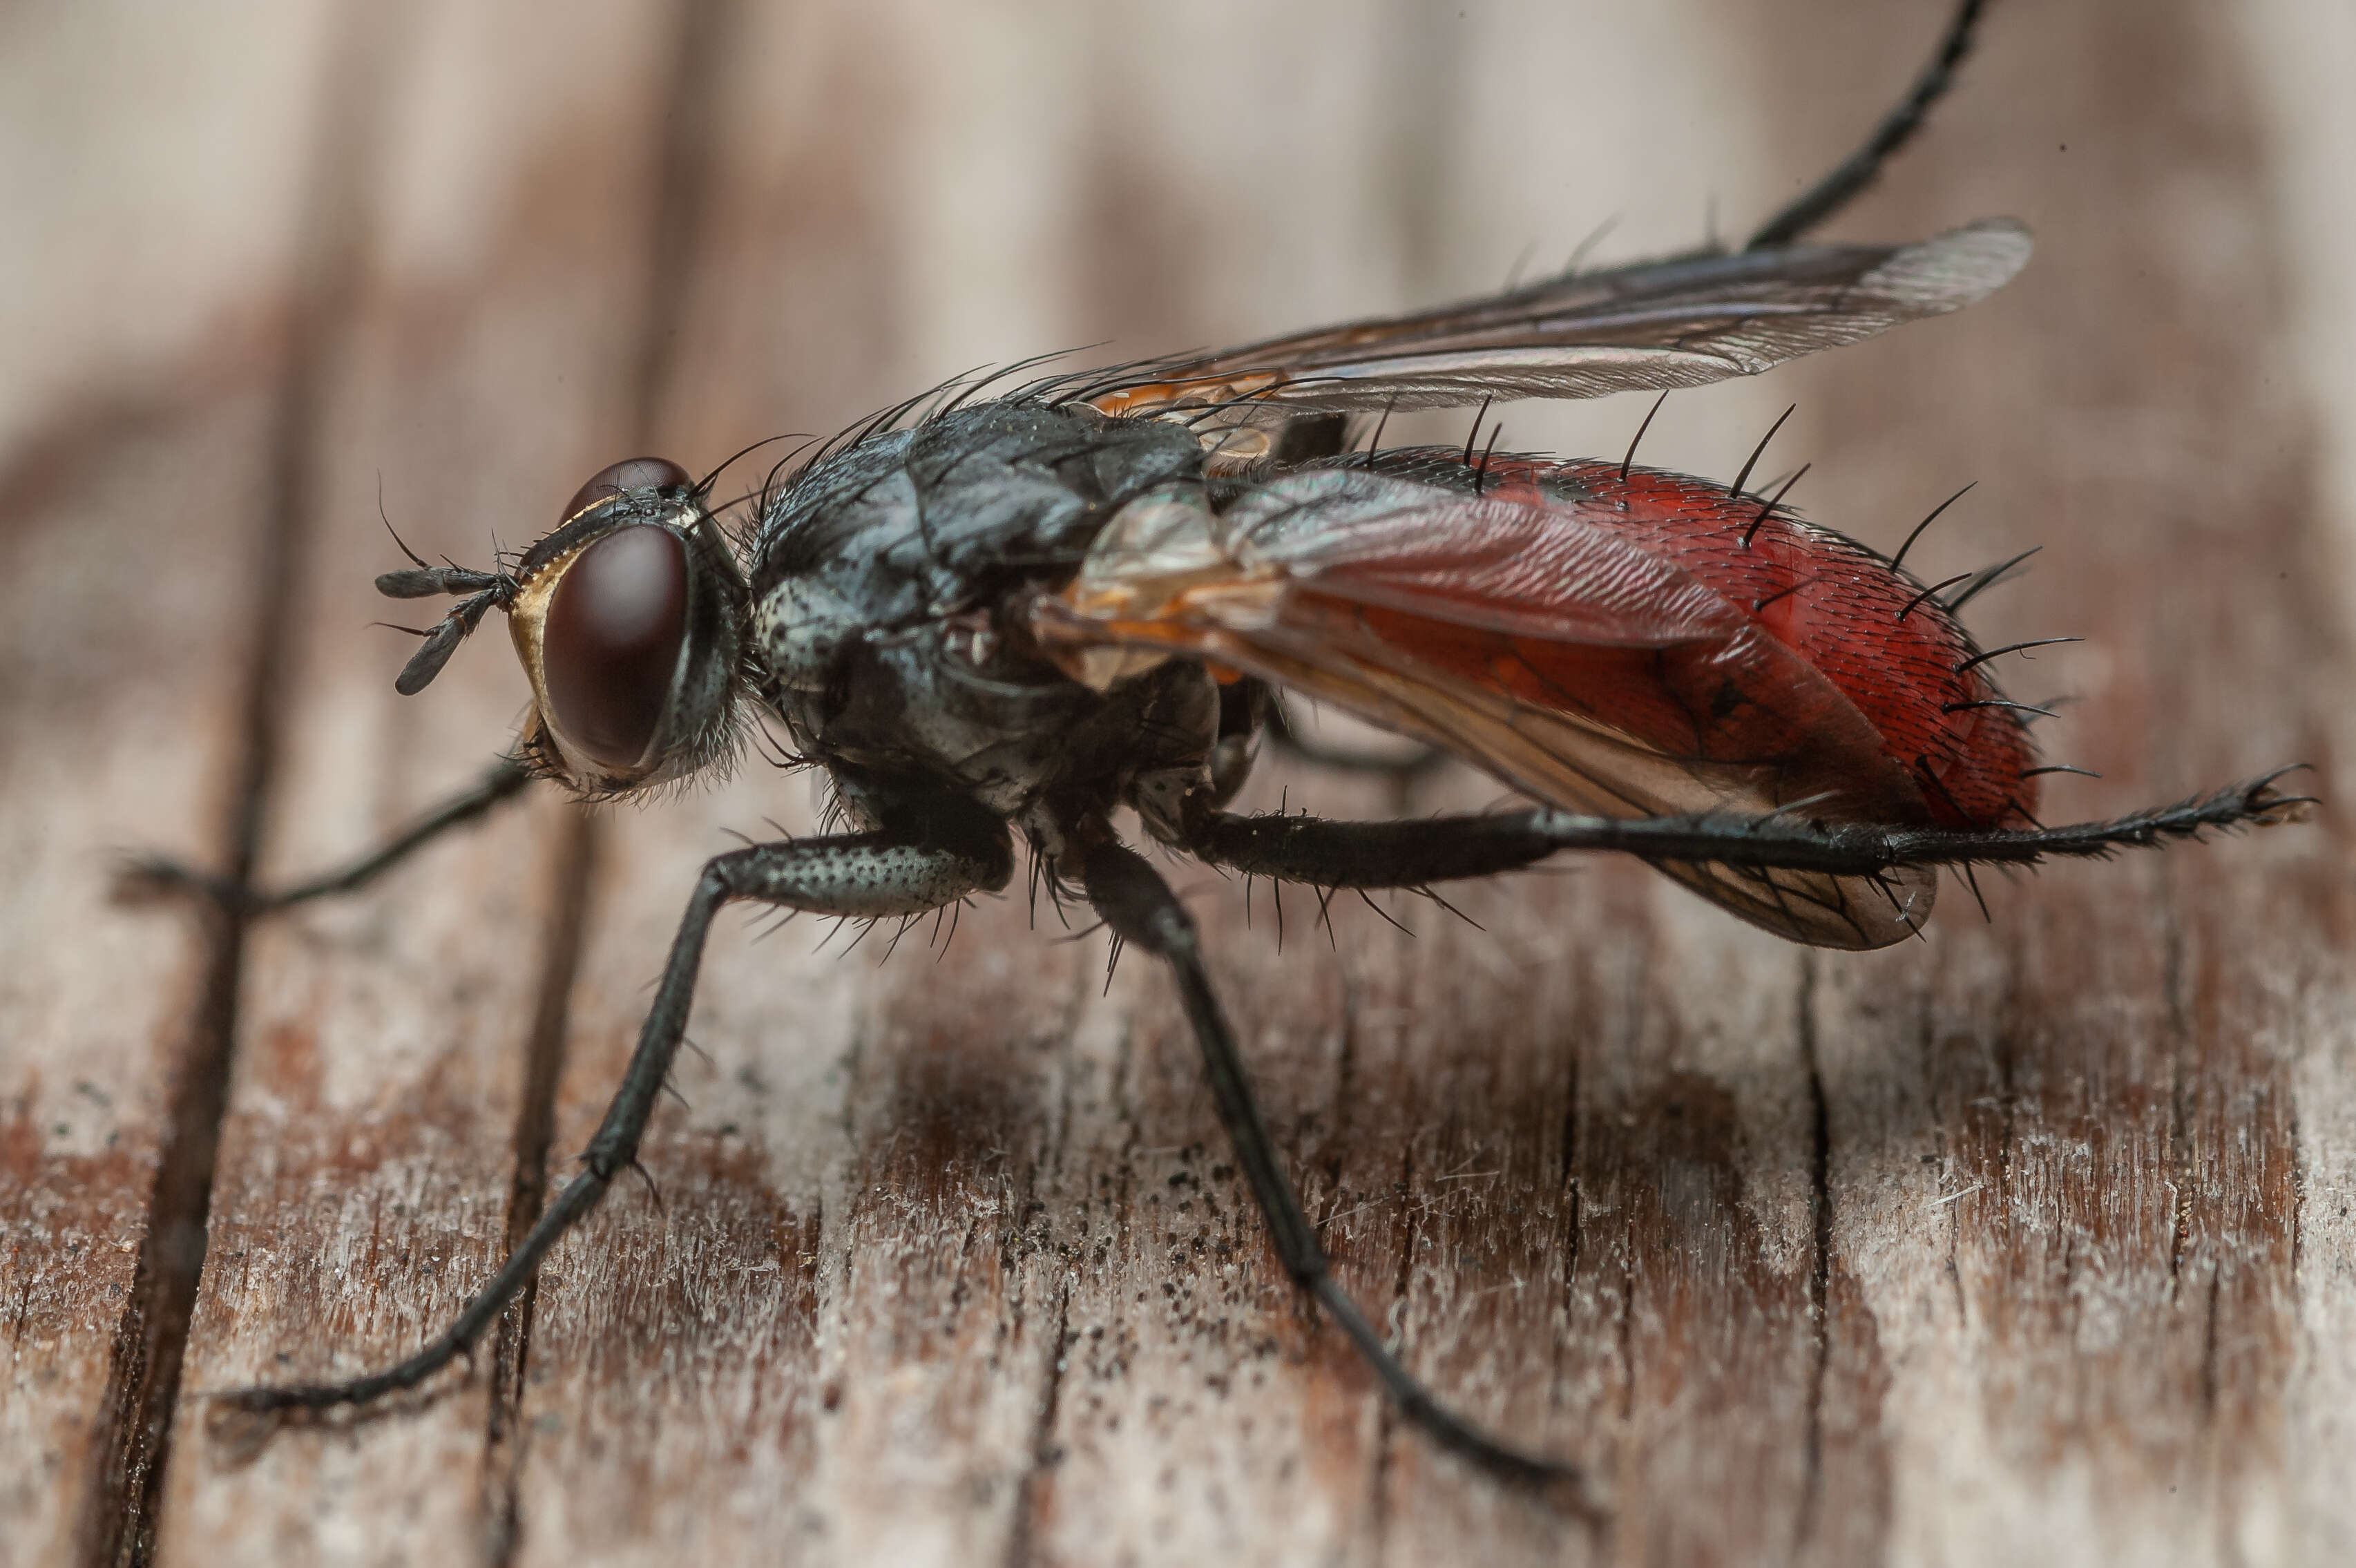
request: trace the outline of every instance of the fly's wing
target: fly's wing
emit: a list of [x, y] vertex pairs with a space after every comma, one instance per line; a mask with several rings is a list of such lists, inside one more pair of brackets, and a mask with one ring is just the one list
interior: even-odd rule
[[[1815, 820], [1922, 822], [1929, 813], [1911, 778], [1889, 758], [1870, 724], [1828, 680], [1699, 581], [1598, 527], [1528, 504], [1476, 498], [1357, 469], [1289, 475], [1215, 516], [1197, 489], [1163, 491], [1126, 507], [1099, 538], [1073, 584], [1034, 611], [1033, 631], [1074, 676], [1100, 688], [1179, 654], [1265, 678], [1472, 760], [1541, 800], [1569, 811], [1620, 818], [1719, 811], [1754, 817], [1801, 804]], [[1667, 862], [1661, 869], [1734, 913], [1788, 938], [1836, 948], [1879, 947], [1911, 933], [1930, 912], [1935, 875], [1915, 868], [1872, 878]]]
[[1121, 368], [1063, 394], [1119, 417], [1235, 405], [1340, 413], [1471, 405], [1489, 398], [1585, 398], [1624, 391], [1680, 389], [1760, 371], [1801, 355], [1864, 339], [1908, 320], [1950, 312], [1982, 299], [2009, 280], [2027, 261], [2032, 242], [2018, 221], [1994, 218], [1906, 246], [1803, 246], [1666, 260], [1562, 278], [1436, 310], [1331, 328], [1202, 357]]

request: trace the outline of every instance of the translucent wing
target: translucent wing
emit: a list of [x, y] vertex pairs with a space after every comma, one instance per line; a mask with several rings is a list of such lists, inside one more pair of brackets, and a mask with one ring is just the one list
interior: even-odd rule
[[[1130, 505], [1106, 529], [1073, 584], [1033, 613], [1036, 635], [1076, 677], [1101, 688], [1178, 653], [1270, 680], [1468, 758], [1538, 799], [1566, 810], [1620, 818], [1723, 811], [1751, 817], [1802, 803], [1810, 819], [1918, 824], [1931, 819], [1915, 782], [1888, 757], [1873, 726], [1829, 680], [1698, 580], [1609, 532], [1539, 506], [1473, 497], [1361, 469], [1289, 475], [1215, 516], [1197, 490], [1168, 490]], [[1846, 949], [1881, 946], [1911, 933], [1931, 910], [1933, 874], [1903, 870], [1876, 879], [1677, 863], [1661, 869], [1741, 917], [1792, 939]]]
[[1792, 358], [1867, 338], [1905, 321], [1950, 312], [1987, 297], [2020, 270], [2032, 242], [2017, 221], [1995, 218], [1907, 246], [1802, 246], [1661, 261], [1552, 280], [1473, 302], [1267, 340], [1212, 356], [1123, 368], [1066, 394], [1111, 415], [1132, 416], [1243, 403], [1297, 411], [1350, 412], [1469, 405], [1488, 398], [1588, 398], [1622, 391], [1683, 388], [1761, 371]]

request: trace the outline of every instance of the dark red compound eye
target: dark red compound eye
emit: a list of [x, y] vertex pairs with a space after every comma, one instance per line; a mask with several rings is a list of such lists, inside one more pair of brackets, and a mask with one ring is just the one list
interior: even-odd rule
[[620, 770], [642, 758], [663, 717], [687, 628], [688, 565], [683, 542], [658, 525], [626, 526], [587, 546], [567, 567], [552, 596], [542, 634], [542, 676], [553, 722], [567, 740], [599, 764]]
[[680, 488], [692, 484], [691, 477], [677, 464], [658, 457], [636, 457], [613, 464], [599, 471], [580, 488], [561, 516], [566, 520], [576, 516], [585, 509], [632, 489]]

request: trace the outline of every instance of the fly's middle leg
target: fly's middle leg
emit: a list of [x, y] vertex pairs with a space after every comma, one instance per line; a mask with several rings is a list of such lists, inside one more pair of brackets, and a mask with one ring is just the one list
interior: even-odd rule
[[1573, 1468], [1521, 1453], [1451, 1412], [1404, 1367], [1333, 1275], [1321, 1240], [1302, 1209], [1295, 1186], [1281, 1165], [1251, 1088], [1231, 1026], [1210, 985], [1194, 923], [1165, 882], [1143, 858], [1108, 837], [1081, 854], [1080, 876], [1088, 899], [1116, 935], [1162, 960], [1173, 975], [1203, 1057], [1214, 1101], [1285, 1268], [1353, 1343], [1406, 1415], [1435, 1441], [1504, 1477], [1561, 1489], [1579, 1512], [1596, 1512]]

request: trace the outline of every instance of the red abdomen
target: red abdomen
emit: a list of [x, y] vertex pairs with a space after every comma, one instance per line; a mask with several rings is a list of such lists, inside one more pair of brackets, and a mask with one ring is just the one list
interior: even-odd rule
[[2019, 710], [2006, 704], [1967, 635], [1935, 596], [1854, 541], [1776, 512], [1759, 521], [1763, 501], [1695, 478], [1633, 468], [1623, 481], [1618, 464], [1593, 460], [1539, 462], [1498, 459], [1491, 466], [1483, 488], [1495, 499], [1541, 504], [1615, 533], [1693, 576], [1826, 676], [1877, 731], [1888, 756], [1914, 779], [1931, 812], [1945, 826], [1989, 828], [2016, 823], [2036, 810], [2034, 755]]

